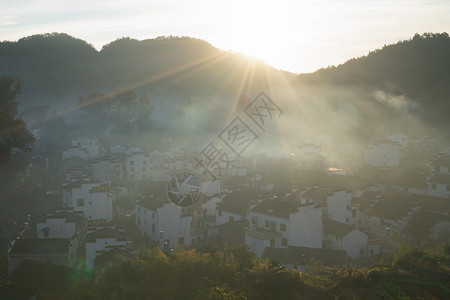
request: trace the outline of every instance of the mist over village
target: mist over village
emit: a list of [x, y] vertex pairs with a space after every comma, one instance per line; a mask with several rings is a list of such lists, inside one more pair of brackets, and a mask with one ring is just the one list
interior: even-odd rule
[[[11, 31], [26, 32], [25, 13], [18, 14], [18, 6], [10, 6], [0, 18], [11, 21], [0, 28], [0, 86], [0, 299], [450, 299], [450, 104], [450, 37], [445, 31], [417, 31], [394, 42], [386, 32], [386, 42], [336, 64], [297, 73], [285, 70], [279, 57], [290, 55], [279, 38], [271, 37], [280, 44], [273, 59], [257, 45], [262, 41], [242, 39], [243, 51], [225, 49], [219, 40], [200, 38], [193, 34], [165, 34], [150, 38], [119, 37], [122, 29], [100, 47], [97, 40], [80, 38], [83, 34], [45, 31], [11, 38]], [[272, 12], [264, 3], [261, 15], [277, 14], [280, 24], [288, 6], [284, 1]], [[211, 32], [228, 17], [226, 10], [212, 22], [201, 13], [199, 22], [211, 22]], [[429, 16], [438, 6], [447, 11], [448, 4], [424, 3], [419, 8], [429, 7]], [[351, 9], [343, 6], [335, 10], [347, 16]], [[302, 8], [316, 12], [319, 7], [306, 5]], [[412, 6], [405, 14], [415, 16]], [[261, 25], [268, 35], [272, 29]], [[251, 57], [253, 49], [261, 58]], [[441, 15], [436, 12], [436, 25]]]

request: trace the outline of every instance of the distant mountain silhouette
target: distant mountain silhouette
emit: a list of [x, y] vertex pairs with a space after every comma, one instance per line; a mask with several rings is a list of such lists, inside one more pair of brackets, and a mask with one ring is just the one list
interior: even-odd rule
[[393, 96], [404, 96], [415, 105], [412, 109], [428, 122], [433, 122], [439, 125], [445, 125], [441, 122], [449, 123], [450, 107], [450, 39], [448, 33], [425, 33], [421, 35], [416, 34], [413, 38], [390, 45], [385, 45], [382, 49], [378, 49], [365, 56], [351, 59], [339, 66], [322, 69], [310, 74], [303, 74], [298, 77], [296, 82], [302, 86], [316, 86], [331, 85], [341, 89], [354, 88], [368, 92], [382, 91]]
[[[121, 38], [106, 45], [99, 51], [85, 41], [60, 33], [29, 36], [16, 42], [0, 42], [0, 75], [11, 75], [21, 80], [23, 93], [17, 98], [20, 103], [19, 110], [23, 111], [30, 107], [41, 108], [47, 105], [49, 113], [75, 107], [80, 96], [84, 97], [95, 92], [110, 94], [122, 89], [130, 89], [139, 94], [145, 93], [156, 108], [151, 119], [168, 122], [180, 115], [189, 116], [175, 125], [179, 128], [189, 125], [192, 130], [199, 127], [214, 128], [207, 124], [215, 122], [215, 130], [223, 126], [217, 122], [216, 114], [224, 123], [233, 113], [233, 103], [239, 100], [241, 105], [247, 103], [261, 91], [265, 91], [278, 100], [285, 112], [285, 127], [278, 130], [292, 131], [291, 137], [299, 138], [298, 131], [305, 140], [320, 133], [353, 138], [365, 142], [383, 137], [388, 132], [404, 132], [410, 134], [426, 134], [436, 129], [444, 134], [450, 126], [450, 39], [447, 33], [436, 34], [426, 33], [376, 50], [363, 57], [354, 58], [341, 65], [319, 70], [313, 73], [297, 75], [270, 67], [262, 61], [251, 59], [241, 54], [220, 50], [202, 40], [186, 37], [162, 37], [140, 41], [129, 38]], [[200, 122], [194, 123], [206, 111], [211, 115]]]
[[[245, 89], [258, 90], [270, 80], [276, 84], [285, 76], [292, 77], [290, 73], [277, 70], [268, 66], [261, 61], [251, 61], [243, 55], [219, 50], [203, 40], [186, 37], [163, 37], [140, 41], [128, 38], [122, 38], [105, 45], [100, 52], [86, 42], [65, 34], [54, 33], [25, 37], [16, 42], [0, 42], [0, 75], [11, 75], [22, 80], [23, 94], [19, 100], [24, 106], [51, 105], [59, 105], [63, 101], [71, 101], [75, 103], [79, 95], [84, 95], [97, 91], [109, 93], [125, 88], [137, 89], [150, 95], [170, 94], [180, 96], [183, 101], [191, 97], [208, 97], [216, 95], [236, 94], [240, 89], [242, 94], [249, 93]], [[241, 86], [242, 81], [247, 84]]]

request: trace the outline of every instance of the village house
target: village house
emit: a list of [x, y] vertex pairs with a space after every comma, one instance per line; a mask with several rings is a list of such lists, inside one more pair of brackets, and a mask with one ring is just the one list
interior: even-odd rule
[[151, 196], [147, 196], [136, 203], [136, 225], [142, 236], [147, 237], [158, 243], [164, 243], [172, 248], [176, 245], [191, 245], [191, 227], [192, 215], [188, 214], [185, 209], [171, 202], [167, 202]]
[[430, 163], [430, 167], [429, 171], [431, 176], [438, 174], [450, 174], [450, 155], [441, 155], [433, 159]]
[[58, 238], [71, 239], [75, 237], [75, 236], [79, 236], [86, 226], [86, 221], [82, 215], [73, 212], [67, 211], [60, 211], [55, 213], [47, 215], [43, 221], [37, 222], [36, 226], [36, 230], [37, 238]]
[[8, 274], [10, 274], [25, 260], [32, 260], [50, 263], [63, 266], [72, 266], [78, 250], [77, 247], [78, 244], [72, 243], [72, 239], [54, 238], [19, 238], [14, 240], [11, 247], [8, 252]]
[[139, 180], [151, 180], [150, 173], [151, 163], [149, 155], [142, 152], [132, 153], [127, 156], [126, 161], [126, 169], [127, 179], [132, 181]]
[[120, 180], [125, 179], [125, 165], [120, 159], [108, 157], [102, 157], [96, 159], [91, 163], [92, 173], [92, 179], [97, 180], [101, 183], [108, 183], [115, 182]]
[[450, 240], [450, 218], [447, 214], [440, 212], [433, 211], [424, 209], [421, 209], [410, 219], [406, 227], [402, 231], [402, 235], [408, 242], [412, 242], [418, 244], [425, 242], [445, 242]]
[[62, 195], [63, 199], [63, 207], [75, 211], [79, 211], [83, 212], [84, 216], [88, 221], [88, 226], [94, 226], [104, 224], [112, 220], [112, 199], [113, 197], [108, 186], [94, 181], [89, 181], [80, 180], [63, 185], [63, 191]]
[[322, 208], [323, 216], [334, 220], [340, 222], [348, 224], [352, 224], [354, 219], [352, 215], [352, 193], [344, 190], [331, 190], [317, 187], [313, 187], [301, 195], [309, 204], [311, 202], [316, 203], [316, 206], [321, 206]]
[[273, 198], [266, 199], [249, 210], [247, 218], [249, 222], [249, 226], [245, 233], [245, 243], [255, 252], [258, 257], [262, 257], [265, 247], [287, 248], [289, 246], [295, 246], [315, 248], [322, 248], [322, 212], [320, 207], [316, 207], [314, 203], [305, 199], [300, 200], [299, 194], [294, 194], [290, 199], [280, 200]]
[[437, 174], [433, 176], [427, 180], [427, 195], [432, 196], [444, 198], [449, 198], [450, 196], [450, 174], [440, 173], [442, 174]]
[[114, 249], [126, 250], [127, 244], [124, 231], [119, 230], [113, 227], [102, 227], [86, 234], [85, 254], [86, 260], [86, 270], [88, 271], [93, 269], [95, 265], [95, 260], [97, 256], [104, 253]]
[[347, 255], [353, 259], [364, 257], [369, 254], [367, 253], [368, 241], [368, 235], [362, 232], [347, 224], [330, 219], [324, 219], [323, 225], [324, 244], [324, 248], [328, 248], [333, 249], [342, 250], [346, 251]]
[[246, 219], [249, 209], [257, 204], [259, 199], [263, 199], [262, 195], [258, 191], [250, 189], [241, 189], [239, 190], [234, 190], [230, 193], [226, 195], [217, 203], [216, 214], [216, 225], [220, 226], [228, 222], [238, 221], [239, 220]]

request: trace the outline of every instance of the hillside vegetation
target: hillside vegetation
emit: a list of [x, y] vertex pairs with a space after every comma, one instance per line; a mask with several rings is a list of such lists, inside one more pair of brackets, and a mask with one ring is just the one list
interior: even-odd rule
[[258, 259], [245, 246], [227, 247], [221, 249], [217, 247], [202, 247], [196, 250], [186, 250], [178, 249], [173, 252], [164, 253], [157, 247], [144, 254], [137, 260], [124, 260], [119, 257], [97, 277], [98, 284], [93, 285], [83, 277], [79, 279], [73, 290], [71, 299], [243, 299], [448, 299], [450, 295], [450, 284], [448, 280], [450, 273], [450, 252], [448, 247], [441, 247], [437, 249], [423, 249], [412, 246], [403, 245], [390, 261], [379, 266], [362, 269], [357, 269], [352, 266], [345, 268], [327, 268], [319, 261], [311, 261], [306, 273], [287, 269], [274, 262]]

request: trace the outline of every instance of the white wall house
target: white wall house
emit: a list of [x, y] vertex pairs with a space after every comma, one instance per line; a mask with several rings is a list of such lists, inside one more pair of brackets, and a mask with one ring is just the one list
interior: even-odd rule
[[112, 220], [112, 200], [113, 196], [109, 193], [108, 185], [103, 185], [97, 182], [90, 182], [79, 180], [63, 186], [63, 191], [62, 195], [63, 199], [63, 208], [69, 208], [75, 211], [79, 211], [83, 212], [84, 216], [88, 221], [89, 226], [91, 226], [103, 224]]
[[92, 170], [92, 178], [99, 181], [100, 183], [104, 183], [113, 182], [124, 179], [125, 177], [125, 164], [116, 159], [106, 158], [100, 158], [91, 164]]
[[36, 233], [37, 238], [64, 238], [68, 239], [72, 238], [77, 235], [82, 231], [85, 226], [85, 221], [84, 217], [79, 215], [72, 212], [65, 211], [61, 211], [47, 216], [44, 221], [37, 222], [36, 227]]
[[127, 179], [132, 181], [137, 180], [150, 180], [150, 174], [151, 162], [149, 156], [143, 152], [138, 153], [132, 153], [126, 157], [126, 167]]
[[93, 269], [94, 267], [95, 258], [99, 255], [109, 251], [115, 249], [125, 250], [127, 245], [124, 232], [116, 229], [112, 227], [104, 227], [91, 232], [86, 234], [86, 243], [85, 247], [86, 259], [86, 270], [88, 271]]
[[99, 142], [97, 138], [77, 138], [72, 140], [72, 147], [76, 147], [81, 149], [85, 149], [88, 153], [89, 154], [89, 158], [95, 158], [99, 156], [99, 152], [100, 146]]
[[432, 196], [444, 198], [449, 198], [450, 196], [450, 174], [436, 174], [427, 180], [427, 195]]
[[74, 261], [77, 249], [70, 239], [54, 238], [43, 239], [37, 238], [21, 238], [13, 241], [12, 247], [8, 250], [8, 274], [11, 274], [25, 259], [50, 263], [57, 265], [67, 266], [71, 267]]
[[438, 174], [450, 174], [450, 156], [448, 155], [444, 155], [436, 158], [430, 163], [430, 175], [432, 176]]
[[89, 153], [86, 149], [82, 149], [77, 147], [72, 147], [70, 148], [62, 151], [62, 159], [63, 161], [71, 158], [79, 158], [85, 160], [87, 160], [89, 157]]
[[347, 224], [339, 222], [329, 219], [324, 219], [324, 232], [325, 248], [328, 248], [340, 250], [345, 250], [347, 253], [347, 255], [354, 259], [366, 257], [367, 253], [368, 243], [368, 236], [364, 233]]
[[149, 179], [152, 181], [169, 181], [170, 179], [170, 173], [169, 169], [167, 165], [161, 165], [159, 166], [153, 166], [150, 170], [149, 175]]
[[322, 206], [323, 214], [325, 216], [336, 221], [348, 224], [352, 224], [353, 222], [351, 202], [352, 202], [352, 193], [348, 192], [344, 190], [329, 190], [329, 189], [313, 187], [309, 189], [309, 190], [302, 194], [302, 198], [305, 198], [309, 202], [315, 202], [317, 205]]
[[388, 168], [393, 167], [399, 166], [400, 158], [400, 151], [399, 146], [390, 142], [383, 142], [377, 144], [369, 145], [367, 149], [364, 150], [364, 154], [365, 162], [369, 165], [376, 167]]
[[296, 203], [274, 199], [266, 199], [251, 209], [247, 217], [249, 222], [249, 227], [245, 234], [245, 243], [256, 253], [258, 257], [262, 257], [265, 247], [287, 248], [289, 246], [295, 246], [317, 248], [322, 248], [322, 233], [321, 208], [315, 206], [313, 202], [309, 203], [303, 202]]
[[192, 219], [192, 215], [185, 215], [182, 208], [170, 202], [164, 202], [157, 198], [151, 197], [147, 197], [136, 203], [136, 225], [138, 229], [143, 236], [148, 237], [156, 242], [163, 242], [172, 248], [176, 245], [191, 245], [190, 226]]

